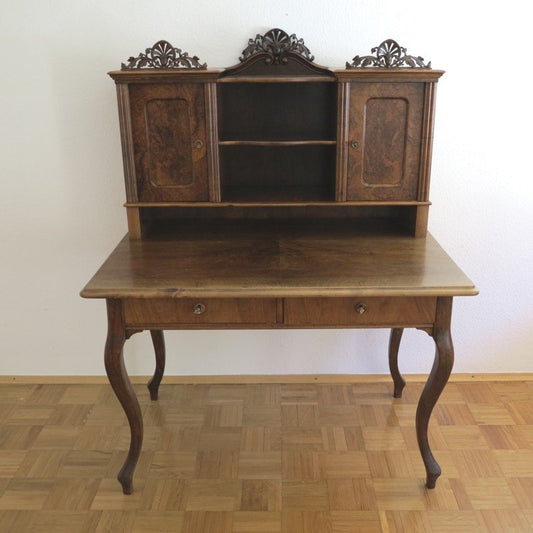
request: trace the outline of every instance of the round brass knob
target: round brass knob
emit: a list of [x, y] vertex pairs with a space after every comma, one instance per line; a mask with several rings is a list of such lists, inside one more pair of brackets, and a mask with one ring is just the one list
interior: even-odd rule
[[199, 149], [203, 147], [203, 141], [199, 139], [198, 139], [194, 142], [194, 146]]
[[355, 311], [360, 314], [364, 314], [367, 309], [367, 307], [365, 303], [357, 303], [354, 307]]
[[353, 140], [351, 143], [351, 147], [354, 149], [358, 149], [359, 147], [359, 141], [357, 140]]
[[198, 315], [204, 314], [206, 310], [206, 306], [205, 305], [201, 303], [197, 303], [192, 307], [193, 314]]

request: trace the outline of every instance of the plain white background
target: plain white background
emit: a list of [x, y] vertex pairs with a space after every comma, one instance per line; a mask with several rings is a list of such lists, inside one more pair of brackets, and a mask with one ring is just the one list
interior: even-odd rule
[[[303, 37], [319, 64], [340, 68], [356, 54], [364, 54], [388, 37], [447, 72], [439, 81], [431, 193], [430, 230], [482, 291], [477, 298], [456, 298], [453, 325], [457, 373], [533, 371], [531, 347], [533, 248], [532, 124], [530, 51], [527, 2], [393, 0], [291, 1], [224, 1], [30, 0], [15, 2], [0, 0], [0, 36], [2, 53], [0, 137], [1, 156], [0, 229], [0, 374], [103, 374], [103, 348], [106, 328], [104, 301], [81, 299], [77, 294], [126, 231], [123, 178], [114, 83], [105, 73], [119, 67], [121, 62], [163, 38], [207, 62], [211, 68], [234, 65], [249, 38], [276, 26]], [[167, 332], [168, 374], [387, 373], [386, 330], [364, 331], [322, 331]], [[408, 331], [402, 344], [401, 365], [404, 372], [428, 371], [433, 357], [432, 340], [420, 331]], [[134, 336], [125, 347], [130, 374], [149, 374], [154, 367], [148, 333]]]

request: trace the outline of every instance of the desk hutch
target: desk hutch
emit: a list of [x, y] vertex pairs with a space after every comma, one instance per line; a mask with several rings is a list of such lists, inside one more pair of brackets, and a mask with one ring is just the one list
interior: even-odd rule
[[106, 298], [108, 322], [105, 362], [108, 378], [128, 418], [132, 434], [129, 452], [118, 478], [126, 494], [133, 492], [133, 474], [141, 449], [143, 433], [141, 410], [123, 364], [123, 344], [132, 334], [149, 329], [155, 350], [156, 371], [148, 386], [152, 400], [156, 400], [165, 362], [164, 329], [311, 328], [390, 328], [389, 359], [395, 397], [400, 397], [405, 383], [398, 369], [397, 356], [404, 327], [425, 330], [436, 341], [435, 361], [416, 412], [416, 434], [427, 473], [426, 487], [433, 488], [441, 471], [429, 447], [427, 432], [431, 412], [450, 375], [454, 358], [450, 329], [453, 297], [477, 294], [476, 288], [427, 232], [429, 189], [436, 84], [442, 73], [388, 39], [365, 56], [355, 56], [345, 69], [333, 70], [317, 65], [303, 40], [276, 28], [250, 40], [237, 65], [223, 70], [211, 70], [198, 59], [162, 40], [122, 66], [122, 70], [110, 72], [117, 89], [129, 232], [80, 294], [86, 298]]

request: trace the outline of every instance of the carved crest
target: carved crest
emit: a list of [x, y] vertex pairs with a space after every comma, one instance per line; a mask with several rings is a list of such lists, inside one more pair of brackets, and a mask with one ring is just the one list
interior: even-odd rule
[[303, 39], [299, 39], [295, 34], [289, 35], [281, 29], [276, 28], [270, 30], [263, 35], [257, 34], [255, 39], [250, 39], [247, 47], [243, 50], [242, 55], [239, 59], [242, 62], [257, 54], [264, 53], [268, 54], [264, 61], [268, 64], [286, 64], [288, 61], [287, 54], [290, 53], [298, 54], [307, 60], [312, 62], [315, 58], [311, 54], [310, 50], [305, 46]]
[[154, 44], [151, 48], [147, 48], [143, 54], [142, 52], [136, 57], [130, 57], [127, 64], [121, 63], [121, 70], [150, 68], [159, 69], [207, 69], [207, 63], [201, 64], [197, 56], [189, 56], [187, 52], [183, 52], [179, 49], [174, 47], [166, 40], [160, 40]]
[[359, 56], [355, 56], [351, 63], [346, 62], [346, 68], [374, 67], [385, 68], [396, 68], [400, 67], [419, 68], [431, 68], [431, 62], [425, 64], [423, 58], [419, 56], [417, 57], [407, 54], [406, 48], [401, 47], [396, 41], [389, 39], [384, 41], [378, 46], [371, 49], [371, 53], [376, 55]]

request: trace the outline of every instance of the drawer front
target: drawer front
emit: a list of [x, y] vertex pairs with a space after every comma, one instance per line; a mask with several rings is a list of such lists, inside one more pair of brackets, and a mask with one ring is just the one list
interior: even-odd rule
[[241, 299], [237, 298], [227, 299], [223, 298], [197, 299], [185, 298], [181, 299], [124, 299], [124, 315], [125, 323], [129, 325], [163, 325], [190, 326], [206, 324], [270, 324], [276, 322], [276, 299]]
[[420, 326], [434, 323], [436, 304], [436, 297], [391, 297], [383, 298], [377, 297], [363, 298], [289, 298], [285, 299], [284, 314], [284, 321], [287, 326], [314, 326], [318, 327], [343, 326], [355, 327], [360, 326]]

